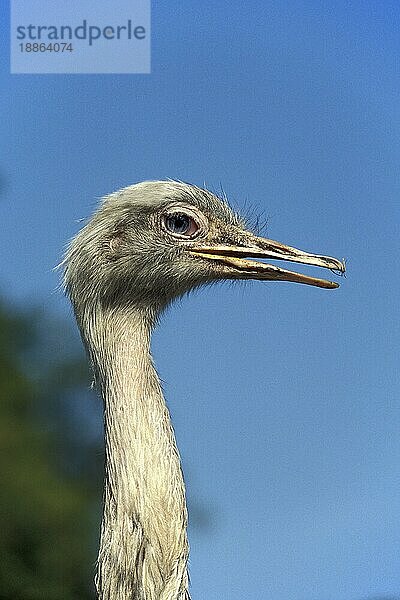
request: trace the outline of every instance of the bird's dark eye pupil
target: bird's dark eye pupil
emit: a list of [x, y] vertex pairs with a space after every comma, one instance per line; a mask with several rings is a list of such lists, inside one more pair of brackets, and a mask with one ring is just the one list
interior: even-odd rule
[[184, 214], [175, 213], [167, 217], [166, 222], [167, 227], [171, 232], [181, 234], [186, 234], [190, 227], [190, 217]]

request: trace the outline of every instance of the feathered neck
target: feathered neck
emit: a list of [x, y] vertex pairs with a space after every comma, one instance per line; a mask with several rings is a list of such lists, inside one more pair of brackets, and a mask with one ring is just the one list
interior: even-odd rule
[[154, 321], [148, 314], [136, 309], [98, 309], [78, 320], [84, 340], [92, 361], [97, 384], [104, 402], [105, 452], [105, 481], [104, 506], [96, 582], [99, 598], [103, 600], [185, 600], [189, 599], [187, 570], [188, 546], [186, 531], [187, 515], [184, 485], [179, 456], [169, 414], [150, 352], [151, 331]]

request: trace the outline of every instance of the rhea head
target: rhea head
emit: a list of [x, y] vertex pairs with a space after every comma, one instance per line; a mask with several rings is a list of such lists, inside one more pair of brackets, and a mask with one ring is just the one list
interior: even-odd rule
[[331, 289], [338, 287], [337, 283], [287, 270], [261, 260], [280, 260], [317, 266], [345, 273], [345, 264], [335, 258], [308, 253], [272, 240], [257, 236], [247, 228], [244, 221], [220, 198], [206, 190], [185, 183], [173, 181], [149, 181], [127, 187], [104, 198], [98, 210], [72, 242], [66, 258], [65, 282], [78, 314], [83, 311], [88, 304], [130, 306], [149, 310], [156, 314], [177, 297], [201, 285], [219, 280], [240, 280], [287, 281]]

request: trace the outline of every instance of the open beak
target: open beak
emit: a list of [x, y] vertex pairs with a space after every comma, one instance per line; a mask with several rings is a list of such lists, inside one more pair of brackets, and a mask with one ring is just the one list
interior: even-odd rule
[[228, 267], [227, 277], [235, 279], [248, 279], [286, 281], [300, 283], [330, 289], [340, 287], [336, 282], [325, 280], [290, 271], [279, 267], [254, 260], [247, 260], [248, 258], [281, 260], [323, 267], [337, 272], [342, 276], [345, 272], [345, 263], [335, 258], [308, 253], [272, 240], [255, 236], [249, 237], [250, 245], [245, 247], [239, 246], [221, 245], [194, 247], [189, 250], [196, 255]]

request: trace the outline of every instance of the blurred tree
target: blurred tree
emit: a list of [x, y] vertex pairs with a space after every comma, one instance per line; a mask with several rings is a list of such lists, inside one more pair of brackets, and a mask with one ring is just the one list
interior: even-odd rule
[[[69, 444], [75, 444], [74, 454], [79, 456], [77, 440], [69, 433], [68, 421], [65, 417], [64, 408], [67, 396], [77, 389], [83, 378], [88, 382], [88, 374], [80, 358], [69, 354], [62, 356], [62, 352], [52, 352], [51, 360], [41, 361], [35, 360], [43, 346], [41, 338], [46, 330], [38, 313], [20, 313], [0, 302], [0, 528], [0, 599], [5, 600], [84, 600], [93, 597], [92, 583], [96, 553], [97, 527], [93, 515], [100, 512], [94, 504], [101, 498], [101, 454], [98, 450], [98, 440], [93, 438], [83, 453], [89, 460], [68, 469], [64, 468], [70, 461], [62, 459], [70, 450]], [[42, 369], [39, 363], [51, 365], [51, 369]], [[57, 346], [62, 349], [64, 340]]]

